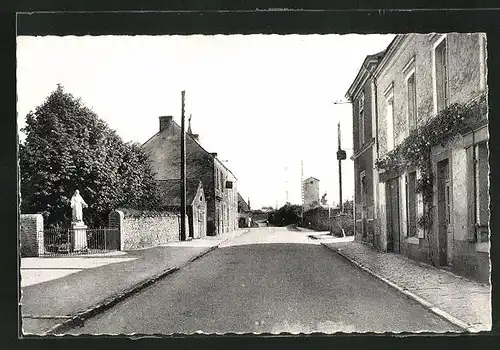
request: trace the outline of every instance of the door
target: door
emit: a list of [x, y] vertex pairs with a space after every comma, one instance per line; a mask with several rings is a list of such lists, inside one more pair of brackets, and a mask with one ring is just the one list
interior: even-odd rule
[[448, 159], [438, 162], [438, 240], [439, 262], [440, 266], [448, 266], [448, 234], [451, 227], [451, 207], [449, 165]]
[[386, 182], [386, 202], [387, 224], [387, 250], [390, 252], [400, 253], [400, 235], [399, 231], [400, 226], [399, 221], [399, 185], [398, 178], [390, 180]]

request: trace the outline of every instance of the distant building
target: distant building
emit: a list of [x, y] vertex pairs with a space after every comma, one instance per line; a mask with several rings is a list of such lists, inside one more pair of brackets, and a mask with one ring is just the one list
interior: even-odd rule
[[[237, 185], [237, 179], [232, 173], [217, 157], [217, 153], [211, 153], [205, 150], [200, 144], [199, 135], [192, 133], [190, 124], [186, 136], [186, 177], [202, 182], [207, 207], [206, 214], [206, 229], [207, 235], [219, 235], [238, 228], [238, 217], [237, 210], [238, 206]], [[171, 116], [160, 116], [159, 121], [159, 131], [143, 144], [143, 148], [150, 156], [157, 181], [174, 180], [180, 179], [180, 165], [181, 161], [180, 144], [181, 129]]]
[[250, 207], [240, 194], [238, 192], [238, 224], [240, 228], [245, 227], [251, 227], [252, 218], [251, 213]]
[[304, 210], [310, 209], [320, 205], [319, 179], [313, 177], [309, 177], [303, 181], [303, 201], [302, 205], [304, 206]]

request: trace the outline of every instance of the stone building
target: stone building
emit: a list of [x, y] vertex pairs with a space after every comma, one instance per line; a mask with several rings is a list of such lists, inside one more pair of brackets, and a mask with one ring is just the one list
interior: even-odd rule
[[251, 227], [251, 224], [252, 220], [250, 207], [248, 203], [244, 200], [242, 196], [238, 193], [238, 220], [239, 226], [240, 228], [245, 227]]
[[[207, 207], [206, 214], [206, 229], [207, 235], [218, 235], [236, 229], [238, 224], [237, 207], [237, 179], [232, 173], [217, 157], [217, 153], [210, 153], [201, 146], [198, 133], [193, 135], [190, 124], [185, 138], [186, 146], [186, 177], [202, 182]], [[180, 144], [181, 129], [171, 116], [160, 116], [159, 121], [159, 131], [144, 144], [143, 148], [149, 154], [157, 181], [180, 179], [180, 165], [181, 161]]]
[[303, 202], [304, 210], [310, 209], [320, 205], [319, 184], [319, 179], [312, 177], [303, 180]]
[[[375, 100], [371, 104], [375, 111], [371, 117], [376, 152], [373, 158], [374, 208], [374, 220], [380, 228], [375, 230], [372, 242], [378, 249], [402, 254], [413, 259], [429, 263], [484, 282], [489, 282], [489, 242], [488, 153], [487, 146], [488, 134], [486, 109], [476, 109], [470, 121], [466, 121], [467, 126], [434, 142], [431, 135], [441, 135], [442, 130], [451, 129], [452, 125], [433, 125], [432, 120], [452, 120], [447, 118], [462, 118], [457, 113], [457, 108], [466, 108], [486, 100], [486, 38], [481, 34], [413, 34], [397, 35], [371, 70], [372, 87], [376, 90], [370, 94]], [[407, 140], [419, 140], [418, 136], [430, 145], [428, 175], [423, 176], [421, 168], [405, 160], [399, 160], [398, 167], [388, 168], [387, 164], [395, 154], [404, 154], [403, 150], [409, 150], [412, 144]], [[366, 106], [367, 94], [348, 94], [353, 104], [354, 115], [359, 113], [355, 106], [360, 103], [359, 99], [365, 97], [362, 105]], [[428, 186], [426, 194], [430, 197], [425, 204], [422, 189]], [[356, 180], [356, 185], [361, 191], [362, 183]], [[357, 177], [362, 179], [362, 174], [358, 172]]]
[[346, 98], [353, 102], [352, 108], [353, 112], [353, 149], [354, 153], [351, 158], [354, 162], [355, 187], [354, 204], [355, 240], [375, 244], [375, 231], [380, 232], [380, 228], [377, 224], [375, 206], [376, 186], [378, 175], [374, 168], [375, 160], [377, 156], [377, 144], [375, 140], [376, 130], [375, 116], [376, 110], [376, 82], [373, 75], [374, 70], [383, 56], [383, 52], [367, 56], [362, 64], [356, 77], [346, 94]]
[[[201, 180], [197, 179], [186, 179], [186, 214], [188, 218], [188, 227], [187, 237], [192, 238], [201, 238], [206, 236], [206, 219], [207, 205]], [[181, 179], [174, 179], [172, 180], [161, 180], [158, 182], [162, 195], [162, 206], [167, 210], [175, 212], [179, 212], [181, 203]]]

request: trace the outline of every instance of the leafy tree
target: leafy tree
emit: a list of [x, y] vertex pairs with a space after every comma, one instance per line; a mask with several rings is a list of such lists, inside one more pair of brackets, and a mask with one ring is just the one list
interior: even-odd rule
[[62, 86], [58, 85], [57, 89], [47, 97], [44, 103], [28, 114], [24, 131], [26, 135], [25, 142], [19, 146], [19, 160], [21, 179], [21, 212], [41, 212], [48, 224], [68, 224], [71, 220], [70, 199], [75, 190], [79, 189], [81, 194], [90, 206], [84, 213], [86, 222], [92, 225], [105, 225], [109, 211], [119, 206], [151, 207], [158, 203], [152, 171], [146, 156], [138, 145], [124, 143], [118, 135], [90, 109], [85, 106], [80, 100], [65, 92]]
[[276, 211], [270, 216], [269, 221], [270, 223], [276, 226], [285, 226], [294, 224], [298, 224], [300, 222], [302, 207], [299, 205], [293, 205], [288, 203]]

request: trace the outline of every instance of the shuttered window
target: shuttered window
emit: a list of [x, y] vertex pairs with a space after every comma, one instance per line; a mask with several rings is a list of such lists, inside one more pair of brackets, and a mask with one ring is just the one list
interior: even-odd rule
[[406, 177], [406, 193], [407, 207], [406, 205], [407, 211], [407, 231], [409, 237], [413, 237], [417, 235], [417, 200], [415, 191], [416, 183], [416, 171], [409, 173]]
[[467, 157], [467, 188], [468, 210], [468, 221], [469, 225], [468, 236], [469, 240], [476, 242], [488, 242], [489, 208], [488, 173], [488, 154], [486, 142], [479, 143], [466, 149]]

